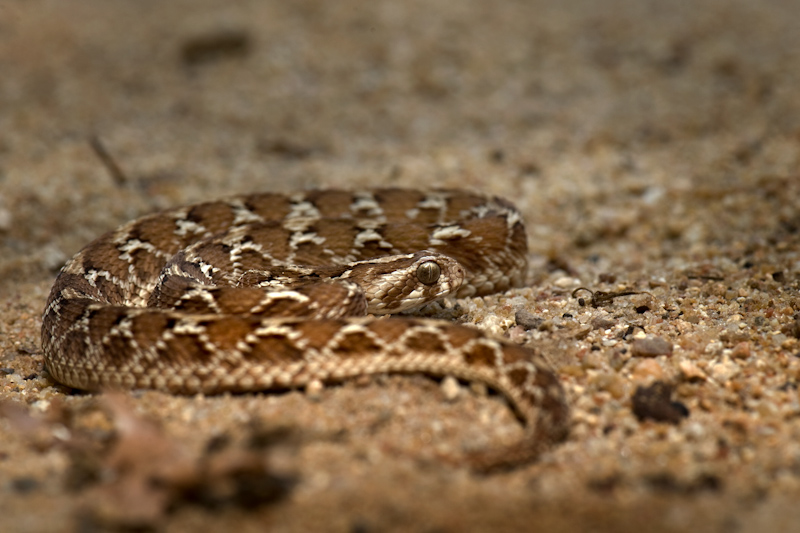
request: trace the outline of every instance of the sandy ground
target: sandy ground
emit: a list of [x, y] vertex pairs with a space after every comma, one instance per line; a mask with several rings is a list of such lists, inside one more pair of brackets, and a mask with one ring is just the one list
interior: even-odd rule
[[[789, 531], [800, 521], [800, 207], [800, 3], [792, 0], [675, 2], [627, 0], [557, 2], [343, 1], [338, 2], [6, 0], [0, 5], [0, 505], [3, 531], [431, 531]], [[522, 431], [501, 398], [465, 384], [455, 389], [424, 377], [385, 377], [314, 392], [186, 398], [145, 391], [119, 397], [76, 393], [56, 385], [44, 371], [39, 340], [40, 314], [54, 275], [66, 259], [101, 232], [155, 209], [241, 192], [374, 185], [468, 187], [512, 198], [526, 216], [531, 252], [530, 286], [486, 299], [458, 301], [454, 317], [543, 351], [560, 375], [574, 411], [570, 438], [534, 464], [488, 478], [435, 461], [436, 453], [457, 453], [514, 440]], [[588, 294], [570, 295], [579, 286], [598, 291], [637, 292], [592, 305]], [[635, 392], [665, 383], [672, 395], [649, 403]], [[527, 326], [515, 323], [518, 310], [533, 316]]]

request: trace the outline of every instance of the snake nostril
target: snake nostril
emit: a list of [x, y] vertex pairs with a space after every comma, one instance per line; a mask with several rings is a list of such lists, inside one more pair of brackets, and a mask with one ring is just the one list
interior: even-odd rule
[[435, 261], [426, 261], [419, 266], [417, 270], [417, 277], [420, 282], [426, 285], [431, 285], [438, 281], [441, 274], [441, 268]]

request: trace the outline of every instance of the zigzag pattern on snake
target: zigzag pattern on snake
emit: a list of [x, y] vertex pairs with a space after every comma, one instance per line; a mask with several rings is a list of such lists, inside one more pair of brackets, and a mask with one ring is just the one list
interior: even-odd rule
[[258, 391], [298, 387], [384, 373], [420, 373], [481, 381], [503, 394], [526, 427], [525, 437], [516, 445], [469, 454], [464, 461], [479, 471], [514, 466], [533, 459], [567, 434], [570, 413], [559, 380], [531, 350], [492, 338], [474, 328], [441, 321], [404, 317], [365, 317], [413, 310], [444, 296], [482, 296], [522, 285], [527, 267], [527, 239], [520, 213], [505, 200], [457, 190], [376, 189], [356, 192], [325, 190], [286, 195], [271, 193], [246, 195], [174, 209], [136, 219], [90, 243], [66, 264], [55, 281], [43, 314], [42, 343], [47, 370], [56, 380], [68, 386], [88, 390], [151, 388], [180, 394]]

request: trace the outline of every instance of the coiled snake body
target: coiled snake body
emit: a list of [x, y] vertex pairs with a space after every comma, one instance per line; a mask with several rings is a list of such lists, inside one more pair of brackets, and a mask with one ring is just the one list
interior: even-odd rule
[[242, 196], [175, 209], [139, 218], [95, 240], [72, 258], [57, 276], [43, 315], [42, 342], [47, 370], [62, 384], [88, 390], [149, 388], [184, 394], [282, 389], [381, 373], [420, 373], [481, 381], [502, 393], [527, 427], [525, 437], [513, 446], [474, 453], [465, 459], [474, 468], [484, 470], [511, 466], [534, 459], [546, 447], [565, 436], [570, 415], [558, 378], [528, 349], [488, 337], [477, 329], [441, 321], [412, 318], [364, 317], [414, 309], [443, 296], [482, 296], [522, 285], [527, 267], [526, 233], [519, 212], [505, 200], [454, 190], [424, 191], [397, 189], [376, 189], [356, 192], [328, 190], [285, 195], [269, 193]]

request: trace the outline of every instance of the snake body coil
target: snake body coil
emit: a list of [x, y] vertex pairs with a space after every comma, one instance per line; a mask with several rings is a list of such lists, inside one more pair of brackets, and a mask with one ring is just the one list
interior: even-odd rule
[[525, 229], [518, 211], [505, 200], [454, 190], [424, 191], [397, 189], [376, 189], [356, 192], [325, 190], [286, 195], [269, 193], [241, 196], [174, 209], [137, 219], [95, 240], [71, 259], [57, 276], [43, 315], [42, 342], [47, 369], [60, 383], [86, 390], [149, 388], [184, 394], [279, 389], [382, 373], [421, 373], [482, 381], [503, 394], [527, 428], [525, 439], [511, 447], [476, 453], [466, 459], [473, 467], [484, 470], [527, 462], [566, 434], [570, 414], [558, 378], [528, 349], [488, 337], [477, 329], [441, 321], [406, 318], [364, 317], [412, 310], [443, 296], [482, 296], [519, 286], [525, 281], [527, 247]]

